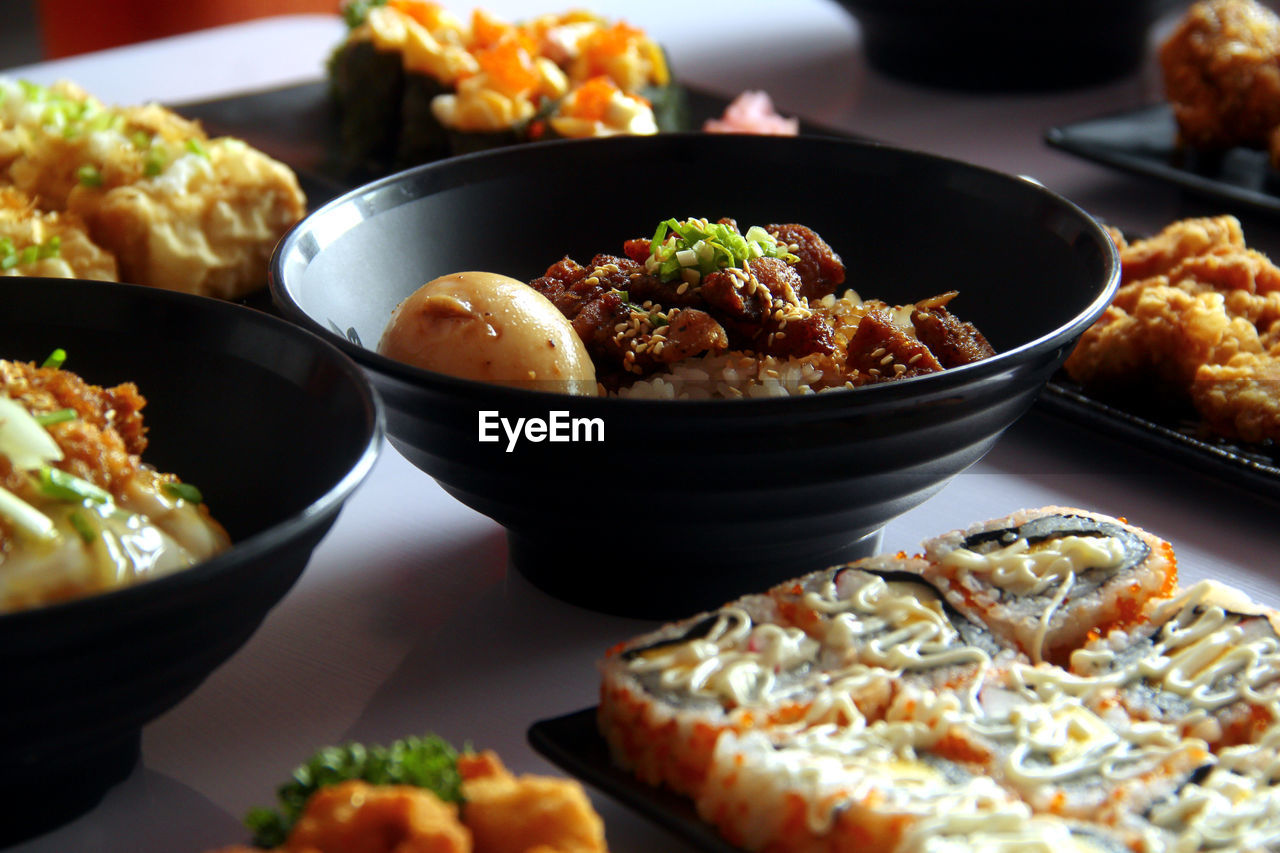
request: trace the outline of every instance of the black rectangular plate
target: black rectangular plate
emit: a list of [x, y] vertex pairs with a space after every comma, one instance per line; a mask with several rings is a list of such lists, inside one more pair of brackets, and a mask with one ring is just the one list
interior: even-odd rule
[[536, 722], [528, 731], [528, 739], [533, 748], [556, 765], [663, 827], [695, 847], [710, 853], [741, 853], [741, 849], [720, 838], [710, 826], [699, 819], [691, 801], [665, 790], [648, 786], [612, 764], [607, 747], [596, 726], [596, 708], [589, 708], [559, 717]]
[[1123, 409], [1090, 396], [1063, 374], [1048, 383], [1036, 402], [1039, 408], [1094, 430], [1117, 436], [1158, 455], [1163, 459], [1173, 459], [1199, 472], [1247, 489], [1253, 493], [1280, 500], [1280, 459], [1276, 447], [1253, 447], [1200, 435], [1197, 422], [1180, 420], [1164, 413], [1146, 413]]
[[1177, 130], [1171, 107], [1166, 102], [1054, 127], [1046, 131], [1045, 139], [1048, 145], [1079, 157], [1131, 173], [1170, 182], [1200, 197], [1214, 201], [1227, 201], [1270, 214], [1280, 213], [1280, 173], [1270, 167], [1267, 152], [1240, 148], [1231, 149], [1220, 154], [1208, 155], [1182, 149], [1177, 142]]

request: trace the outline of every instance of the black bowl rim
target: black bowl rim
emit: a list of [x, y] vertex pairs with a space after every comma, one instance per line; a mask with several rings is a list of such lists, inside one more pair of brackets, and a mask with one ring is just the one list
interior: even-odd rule
[[[838, 406], [843, 401], [894, 403], [901, 398], [947, 393], [1013, 369], [1018, 362], [1049, 353], [1076, 339], [1107, 307], [1120, 283], [1119, 251], [1097, 220], [1069, 199], [1048, 189], [1041, 182], [941, 155], [870, 140], [821, 135], [791, 137], [674, 132], [654, 137], [618, 136], [599, 139], [569, 139], [551, 140], [470, 153], [402, 170], [353, 188], [309, 213], [276, 244], [268, 268], [268, 289], [282, 316], [329, 341], [379, 378], [465, 397], [483, 397], [488, 401], [552, 400], [569, 401], [588, 410], [595, 406], [649, 409], [678, 405], [681, 411], [707, 412], [731, 408], [738, 413], [765, 414], [782, 406], [794, 413], [808, 407]], [[299, 252], [298, 244], [311, 225], [333, 215], [333, 211], [373, 196], [388, 199], [393, 195], [383, 189], [443, 170], [463, 170], [472, 164], [507, 158], [517, 163], [566, 147], [673, 143], [712, 138], [731, 146], [737, 139], [765, 145], [824, 144], [870, 150], [881, 150], [931, 161], [993, 180], [1016, 182], [1089, 225], [1107, 257], [1110, 272], [1106, 284], [1087, 308], [1045, 335], [1001, 352], [992, 358], [905, 380], [797, 396], [719, 399], [668, 400], [645, 398], [574, 396], [550, 391], [512, 387], [459, 378], [399, 362], [353, 342], [311, 317], [294, 299], [282, 273], [289, 256]], [[365, 212], [359, 223], [421, 197], [401, 194], [392, 201]], [[466, 183], [465, 179], [448, 184], [448, 189]]]
[[87, 617], [106, 608], [129, 612], [129, 605], [140, 606], [150, 598], [162, 598], [164, 593], [200, 585], [211, 578], [273, 550], [298, 537], [319, 520], [334, 514], [370, 473], [382, 449], [385, 436], [385, 410], [380, 397], [358, 364], [323, 337], [259, 310], [213, 298], [133, 284], [65, 279], [47, 279], [27, 277], [0, 277], [0, 287], [16, 287], [26, 282], [39, 282], [38, 286], [76, 288], [83, 286], [118, 288], [136, 298], [184, 305], [198, 312], [228, 313], [246, 321], [265, 325], [280, 335], [289, 336], [305, 346], [311, 347], [349, 380], [365, 413], [366, 434], [359, 454], [353, 465], [322, 494], [310, 502], [303, 510], [247, 538], [233, 542], [231, 548], [189, 568], [140, 581], [130, 585], [79, 598], [0, 614], [0, 628], [11, 631], [41, 620]]

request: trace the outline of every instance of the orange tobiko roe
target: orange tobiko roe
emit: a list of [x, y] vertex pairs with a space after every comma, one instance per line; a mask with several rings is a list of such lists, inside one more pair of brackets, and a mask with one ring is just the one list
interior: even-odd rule
[[472, 50], [482, 49], [491, 47], [516, 32], [513, 25], [477, 7], [472, 14], [471, 32]]
[[534, 68], [533, 54], [527, 39], [513, 32], [510, 36], [487, 48], [475, 51], [475, 56], [481, 68], [489, 77], [495, 89], [509, 96], [525, 93], [535, 89], [540, 79]]
[[430, 0], [388, 0], [387, 5], [391, 8], [409, 17], [429, 30], [434, 30], [439, 24], [441, 16], [444, 11], [443, 6]]
[[598, 76], [590, 79], [581, 85], [574, 94], [571, 112], [574, 117], [594, 121], [602, 121], [606, 114], [609, 102], [613, 95], [618, 89], [608, 77]]

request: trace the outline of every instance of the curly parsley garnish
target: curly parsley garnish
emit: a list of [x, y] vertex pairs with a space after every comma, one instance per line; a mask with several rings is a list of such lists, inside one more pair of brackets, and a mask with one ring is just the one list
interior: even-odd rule
[[457, 767], [458, 753], [444, 740], [432, 734], [421, 737], [411, 736], [384, 746], [377, 745], [367, 746], [354, 742], [322, 749], [293, 771], [290, 780], [277, 789], [279, 810], [261, 807], [250, 810], [244, 823], [254, 833], [253, 844], [265, 848], [273, 848], [283, 844], [303, 811], [310, 796], [321, 788], [353, 780], [361, 780], [376, 785], [410, 785], [428, 789], [447, 802], [463, 803], [462, 780]]

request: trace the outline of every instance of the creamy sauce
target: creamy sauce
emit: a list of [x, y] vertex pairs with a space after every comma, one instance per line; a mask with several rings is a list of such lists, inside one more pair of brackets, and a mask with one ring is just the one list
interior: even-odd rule
[[952, 550], [943, 556], [941, 562], [961, 573], [980, 575], [991, 585], [1021, 597], [1040, 595], [1050, 588], [1090, 570], [1116, 570], [1125, 563], [1124, 543], [1114, 537], [1067, 535], [1030, 545], [1024, 537], [1002, 548], [982, 553], [963, 548]]

